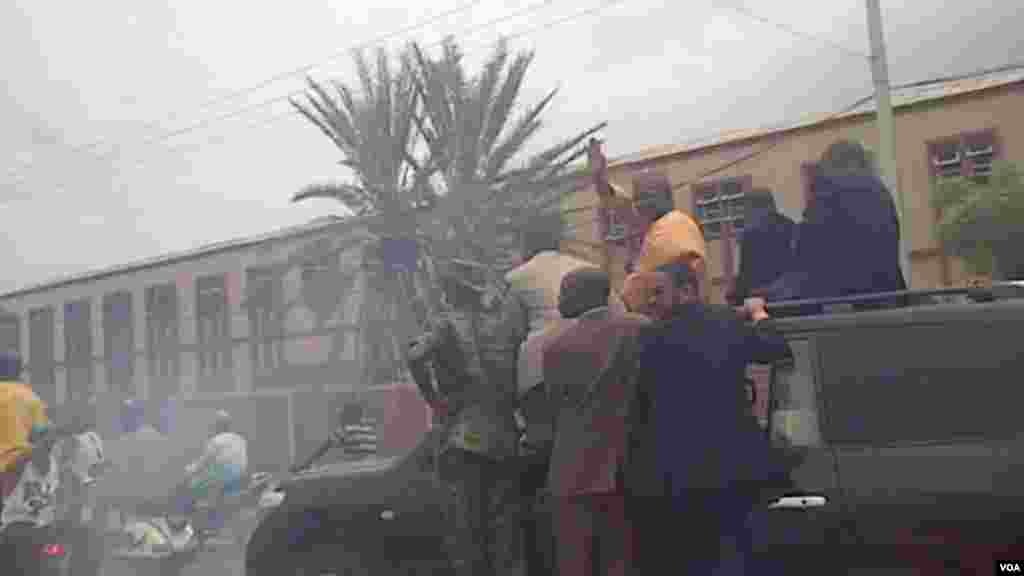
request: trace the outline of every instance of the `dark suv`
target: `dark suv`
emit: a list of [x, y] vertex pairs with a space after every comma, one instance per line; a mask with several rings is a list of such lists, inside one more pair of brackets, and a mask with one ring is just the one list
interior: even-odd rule
[[[1024, 550], [1014, 549], [1024, 530], [1024, 299], [997, 299], [992, 292], [981, 292], [960, 303], [924, 303], [891, 308], [893, 295], [826, 303], [821, 301], [773, 307], [777, 317], [789, 307], [805, 315], [775, 320], [791, 345], [793, 361], [772, 367], [766, 432], [791, 464], [791, 489], [754, 514], [756, 552], [785, 558], [788, 573], [879, 574], [883, 569], [922, 574], [990, 574], [995, 560], [1024, 559]], [[334, 465], [286, 482], [284, 504], [269, 514], [248, 543], [246, 563], [248, 576], [296, 574], [443, 575], [449, 571], [444, 556], [446, 494], [436, 476], [430, 435], [408, 456]], [[898, 295], [905, 301], [946, 295], [935, 292]], [[833, 304], [870, 310], [818, 310]]]
[[1019, 285], [1009, 285], [973, 294], [960, 303], [912, 305], [886, 309], [837, 311], [776, 320], [792, 348], [793, 362], [773, 367], [768, 426], [774, 445], [794, 455], [791, 479], [794, 490], [757, 515], [764, 522], [756, 533], [762, 552], [787, 552], [786, 557], [820, 573], [823, 569], [875, 573], [882, 569], [915, 569], [924, 574], [990, 574], [995, 560], [1024, 559], [1024, 551], [1017, 545], [1024, 537], [1024, 298], [997, 299], [996, 295], [1018, 296]]
[[323, 574], [356, 575], [446, 576], [449, 567], [445, 547], [446, 504], [450, 499], [435, 473], [434, 456], [436, 444], [433, 435], [427, 434], [409, 454], [394, 458], [372, 457], [356, 461], [340, 462], [302, 473], [282, 483], [283, 501], [266, 516], [254, 532], [246, 547], [246, 575], [251, 576], [319, 575]]

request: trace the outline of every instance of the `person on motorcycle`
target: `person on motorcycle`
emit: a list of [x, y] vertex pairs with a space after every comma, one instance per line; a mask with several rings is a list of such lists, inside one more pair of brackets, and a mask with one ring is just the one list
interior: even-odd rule
[[0, 481], [2, 485], [3, 507], [0, 516], [0, 566], [4, 566], [4, 573], [30, 574], [39, 572], [44, 534], [39, 528], [53, 522], [55, 511], [53, 499], [58, 483], [57, 471], [51, 451], [58, 438], [48, 417], [46, 404], [28, 385], [21, 381], [22, 363], [20, 356], [14, 352], [1, 352], [0, 357]]
[[46, 403], [26, 384], [20, 381], [22, 370], [22, 361], [18, 353], [4, 352], [0, 354], [0, 484], [2, 484], [4, 501], [15, 486], [20, 476], [21, 466], [32, 452], [32, 437], [39, 434], [50, 426]]
[[[243, 489], [248, 466], [247, 451], [247, 442], [243, 436], [235, 432], [231, 415], [226, 410], [217, 410], [212, 435], [206, 444], [203, 454], [195, 461], [186, 467], [187, 479], [186, 497], [184, 503], [184, 511], [191, 511], [196, 502], [205, 499], [214, 503], [213, 510], [216, 511], [223, 499], [239, 493]], [[215, 513], [214, 524], [219, 524], [222, 519]]]

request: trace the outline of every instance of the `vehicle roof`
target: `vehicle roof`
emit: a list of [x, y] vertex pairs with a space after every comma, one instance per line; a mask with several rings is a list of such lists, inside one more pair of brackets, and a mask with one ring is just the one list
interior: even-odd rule
[[370, 457], [365, 459], [352, 461], [341, 461], [313, 468], [300, 474], [296, 478], [306, 479], [327, 476], [349, 476], [367, 473], [376, 473], [391, 468], [401, 459], [397, 457]]
[[926, 304], [888, 309], [835, 312], [803, 316], [778, 318], [774, 323], [781, 332], [788, 333], [826, 331], [856, 327], [878, 327], [898, 325], [927, 324], [973, 321], [1008, 320], [1024, 321], [1024, 298], [988, 302], [937, 304]]

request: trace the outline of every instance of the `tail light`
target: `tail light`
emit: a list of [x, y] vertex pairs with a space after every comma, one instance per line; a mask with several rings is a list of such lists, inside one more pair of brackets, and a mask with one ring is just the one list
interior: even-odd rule
[[42, 549], [42, 553], [45, 557], [56, 558], [63, 557], [66, 552], [65, 547], [61, 544], [57, 543], [45, 544]]

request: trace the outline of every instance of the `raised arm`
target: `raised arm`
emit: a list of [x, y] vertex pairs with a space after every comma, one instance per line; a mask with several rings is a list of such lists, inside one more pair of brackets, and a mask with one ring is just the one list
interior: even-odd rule
[[783, 336], [773, 325], [765, 309], [765, 303], [763, 299], [757, 298], [750, 298], [745, 301], [743, 306], [744, 314], [751, 323], [745, 327], [744, 343], [749, 360], [754, 363], [768, 364], [784, 360], [791, 357], [791, 352], [788, 345]]

